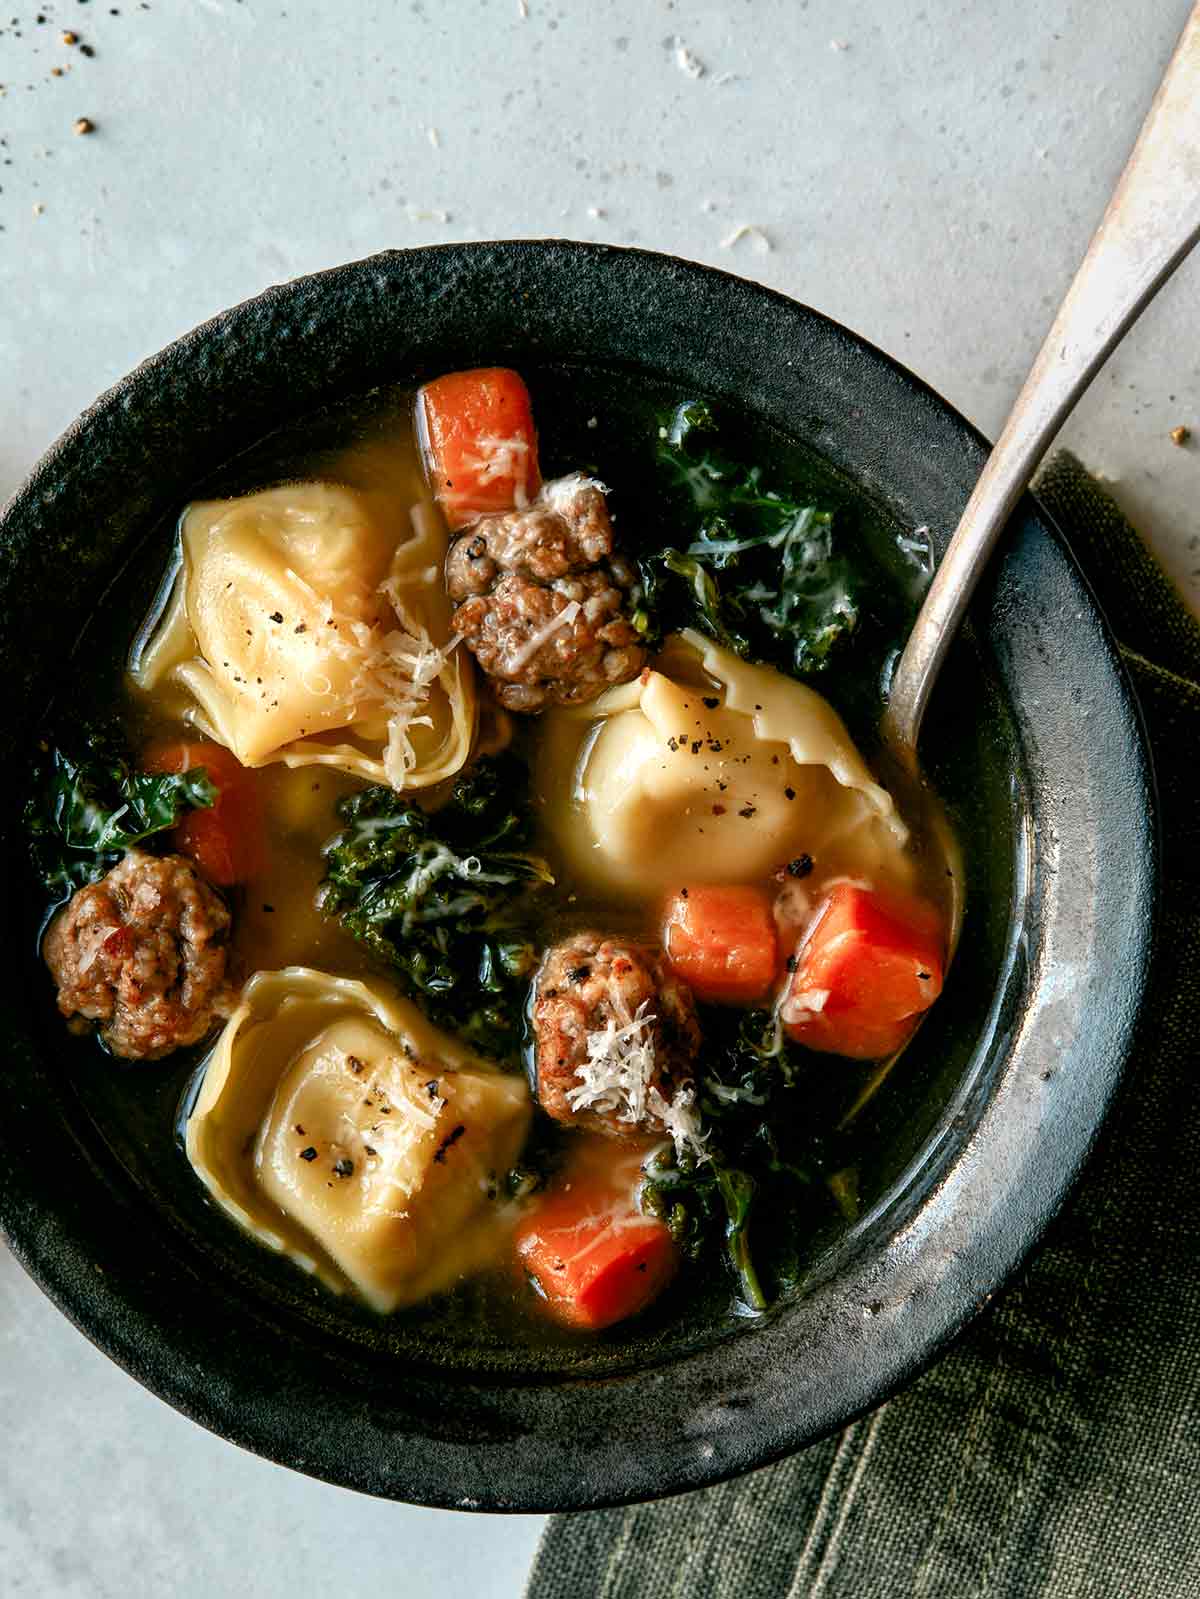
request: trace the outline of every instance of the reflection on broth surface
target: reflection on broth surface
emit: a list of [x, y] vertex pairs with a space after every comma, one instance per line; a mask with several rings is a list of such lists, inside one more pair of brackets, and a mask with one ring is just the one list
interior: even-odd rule
[[267, 838], [262, 870], [245, 884], [245, 896], [235, 938], [243, 969], [250, 972], [292, 965], [305, 965], [358, 975], [371, 969], [366, 950], [316, 909], [316, 897], [322, 874], [321, 848], [329, 837], [332, 813], [338, 799], [360, 786], [351, 776], [330, 769], [272, 767], [263, 771], [259, 780], [264, 810], [275, 822]]
[[[533, 406], [516, 374], [489, 368], [371, 399], [264, 442], [183, 507], [174, 546], [145, 552], [96, 621], [112, 670], [88, 706], [60, 712], [32, 808], [36, 866], [57, 907], [45, 951], [72, 1029], [112, 1042], [188, 1005], [193, 924], [155, 895], [157, 857], [177, 861], [226, 896], [233, 932], [215, 938], [225, 982], [202, 1063], [195, 1048], [132, 1072], [92, 1059], [96, 1114], [155, 1191], [170, 1191], [232, 1260], [248, 1258], [229, 1225], [377, 1312], [416, 1306], [444, 1336], [527, 1342], [598, 1331], [635, 1315], [665, 1327], [686, 1303], [754, 1312], [799, 1286], [816, 1249], [872, 1195], [859, 1116], [939, 994], [961, 917], [962, 871], [937, 799], [884, 787], [867, 762], [882, 670], [921, 588], [905, 537], [796, 446], [699, 402], [657, 393], [618, 403], [616, 378], [577, 394], [561, 373], [536, 375]], [[184, 1089], [185, 1165], [167, 1104]], [[615, 408], [613, 425], [590, 429], [599, 394]], [[193, 1171], [224, 1216], [196, 1208]]]

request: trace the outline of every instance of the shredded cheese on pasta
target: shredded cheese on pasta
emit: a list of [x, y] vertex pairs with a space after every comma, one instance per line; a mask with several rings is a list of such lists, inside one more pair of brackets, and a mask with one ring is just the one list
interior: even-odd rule
[[398, 1173], [412, 1164], [408, 1157], [434, 1134], [448, 1100], [439, 1093], [413, 1084], [407, 1072], [395, 1071], [386, 1074], [386, 1081], [377, 1076], [364, 1083], [361, 1107], [355, 1115], [341, 1114], [342, 1139], [330, 1149], [334, 1156], [344, 1148], [354, 1161], [364, 1186], [364, 1209], [367, 1214], [401, 1220], [407, 1215], [407, 1205], [424, 1181], [426, 1165], [420, 1164], [415, 1178], [404, 1179]]
[[[434, 726], [426, 709], [430, 689], [445, 669], [451, 653], [460, 641], [457, 636], [444, 647], [436, 647], [423, 623], [413, 616], [404, 596], [404, 582], [397, 576], [386, 577], [375, 593], [386, 602], [392, 617], [367, 620], [325, 604], [299, 575], [289, 569], [288, 576], [327, 611], [326, 627], [332, 652], [355, 667], [349, 690], [354, 718], [376, 713], [387, 730], [382, 760], [387, 782], [395, 789], [405, 788], [407, 776], [418, 763], [410, 732], [418, 726]], [[405, 581], [432, 580], [431, 573], [405, 574]], [[321, 693], [314, 682], [306, 685], [310, 692]], [[386, 626], [393, 617], [397, 626]]]

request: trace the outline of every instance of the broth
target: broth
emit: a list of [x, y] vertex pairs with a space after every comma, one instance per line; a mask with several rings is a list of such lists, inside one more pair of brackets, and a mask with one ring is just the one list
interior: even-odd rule
[[[261, 863], [233, 893], [235, 962], [241, 974], [302, 965], [351, 977], [396, 979], [394, 969], [316, 907], [325, 846], [339, 828], [337, 804], [371, 785], [334, 767], [270, 764], [254, 772], [256, 798], [269, 822]], [[816, 682], [866, 749], [871, 750], [887, 669], [918, 600], [924, 576], [903, 553], [905, 532], [803, 448], [746, 418], [734, 418], [735, 448], [779, 471], [836, 510], [873, 600], [850, 653]], [[400, 390], [377, 393], [264, 441], [202, 487], [204, 499], [238, 495], [302, 478], [341, 482], [366, 497], [385, 524], [406, 527], [413, 505], [430, 505], [411, 425], [411, 395]], [[680, 397], [650, 385], [632, 400], [621, 374], [591, 373], [581, 389], [576, 371], [555, 369], [530, 374], [544, 457], [552, 468], [602, 467], [615, 481], [612, 497], [618, 533], [630, 549], [654, 549], [669, 541], [670, 511], [654, 483], [652, 419]], [[600, 738], [603, 722], [584, 714], [574, 730], [551, 718], [489, 724], [484, 737], [495, 747], [506, 741], [530, 770], [535, 830], [531, 848], [552, 867], [555, 888], [540, 901], [539, 936], [545, 946], [592, 927], [637, 940], [659, 937], [663, 885], [610, 892], [561, 841], [578, 819], [580, 795], [561, 781], [563, 738], [576, 739], [575, 770]], [[160, 1066], [132, 1067], [97, 1058], [98, 1046], [88, 1043], [84, 1093], [122, 1158], [174, 1208], [187, 1185], [187, 1224], [247, 1276], [276, 1269], [253, 1253], [201, 1195], [177, 1145], [197, 1091], [197, 1051]], [[825, 1056], [811, 1056], [805, 1066], [804, 1111], [808, 1148], [828, 1191], [809, 1215], [763, 1220], [764, 1236], [785, 1231], [797, 1265], [776, 1278], [776, 1288], [792, 1292], [802, 1281], [805, 1252], [853, 1220], [873, 1197], [870, 1168], [861, 1170], [858, 1113], [883, 1080], [880, 1071]], [[196, 737], [176, 686], [149, 693], [130, 691], [124, 667], [149, 611], [177, 545], [168, 529], [135, 561], [99, 610], [88, 639], [94, 691], [75, 715], [107, 716], [115, 704], [130, 748]], [[547, 1323], [527, 1285], [511, 1267], [509, 1232], [495, 1228], [494, 1263], [451, 1293], [401, 1316], [425, 1321], [435, 1342], [562, 1346], [571, 1336]], [[903, 795], [903, 812], [917, 842], [911, 852], [915, 890], [934, 905], [955, 934], [961, 917], [963, 879], [954, 839], [936, 798], [926, 792]], [[668, 1323], [682, 1297], [728, 1315], [730, 1287], [712, 1250], [688, 1268], [645, 1322], [651, 1334]], [[836, 853], [813, 866], [804, 888], [815, 900], [848, 870]], [[739, 811], [713, 805], [712, 845], [737, 824]], [[539, 1125], [532, 1137], [536, 1153], [578, 1135]], [[450, 795], [448, 782], [421, 792], [420, 803], [435, 814]], [[780, 887], [778, 862], [752, 880], [772, 896]], [[739, 756], [726, 747], [711, 757], [717, 772], [732, 771]], [[357, 1307], [343, 1301], [337, 1312], [349, 1326], [362, 1318]], [[698, 695], [707, 682], [691, 668]]]

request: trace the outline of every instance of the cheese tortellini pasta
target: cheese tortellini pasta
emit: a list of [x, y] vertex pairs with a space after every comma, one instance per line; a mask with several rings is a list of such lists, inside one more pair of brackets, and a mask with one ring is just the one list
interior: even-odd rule
[[176, 710], [205, 734], [230, 748], [244, 766], [328, 764], [398, 789], [428, 787], [457, 773], [470, 754], [478, 716], [470, 658], [451, 646], [450, 609], [441, 578], [447, 539], [432, 511], [419, 505], [400, 534], [368, 493], [333, 483], [307, 482], [190, 506], [182, 518], [180, 564], [164, 612], [131, 661], [132, 679], [141, 690], [178, 699]]
[[888, 793], [873, 779], [838, 715], [820, 694], [771, 669], [749, 664], [692, 630], [670, 639], [657, 664], [634, 683], [612, 690], [584, 710], [556, 712], [546, 737], [539, 787], [547, 799], [547, 820], [573, 870], [594, 890], [650, 900], [689, 881], [742, 882], [760, 879], [801, 851], [814, 856], [826, 876], [842, 873], [898, 888], [910, 886], [914, 868], [906, 847], [908, 832]]
[[258, 1240], [295, 1261], [338, 1292], [350, 1288], [377, 1311], [388, 1312], [426, 1298], [490, 1263], [513, 1225], [512, 1207], [502, 1199], [502, 1177], [520, 1153], [532, 1113], [524, 1077], [501, 1074], [431, 1025], [414, 1005], [380, 985], [293, 967], [251, 977], [211, 1056], [185, 1133], [188, 1159], [220, 1207]]

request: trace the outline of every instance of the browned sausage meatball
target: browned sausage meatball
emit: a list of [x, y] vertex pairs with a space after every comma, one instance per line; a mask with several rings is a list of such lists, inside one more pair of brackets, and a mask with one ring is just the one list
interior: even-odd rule
[[593, 482], [577, 474], [545, 485], [537, 502], [529, 508], [479, 519], [451, 546], [447, 561], [447, 589], [457, 606], [452, 622], [491, 679], [498, 701], [510, 711], [535, 713], [549, 704], [586, 702], [607, 687], [632, 679], [641, 669], [646, 655], [626, 610], [636, 578], [631, 564], [612, 553], [612, 530], [603, 490]]
[[54, 919], [44, 939], [43, 954], [59, 990], [58, 1006], [64, 1016], [98, 1022], [101, 1036], [116, 1056], [153, 1060], [201, 1039], [230, 1007], [232, 992], [225, 978], [230, 914], [220, 897], [181, 855], [157, 857], [133, 850], [98, 883], [80, 889]]
[[659, 949], [586, 931], [551, 949], [538, 976], [533, 1014], [539, 1103], [553, 1119], [618, 1137], [665, 1131], [663, 1112], [691, 1079], [701, 1036], [691, 989], [672, 976]]

